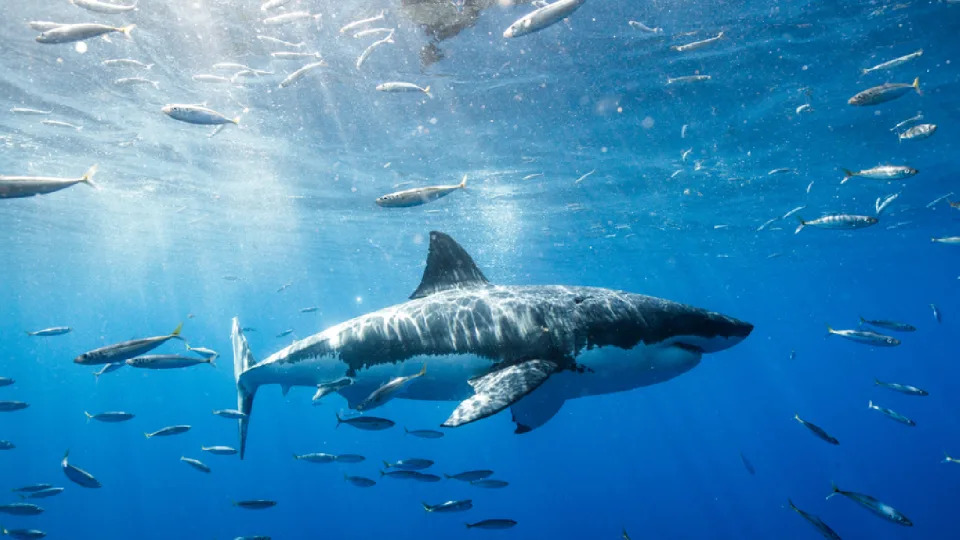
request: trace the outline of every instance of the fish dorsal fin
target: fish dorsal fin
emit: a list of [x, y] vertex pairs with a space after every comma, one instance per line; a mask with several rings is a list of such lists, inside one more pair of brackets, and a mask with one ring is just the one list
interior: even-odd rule
[[430, 234], [430, 244], [426, 267], [420, 285], [410, 297], [412, 299], [422, 298], [441, 291], [475, 287], [485, 285], [489, 283], [467, 252], [455, 241], [450, 236], [433, 230]]

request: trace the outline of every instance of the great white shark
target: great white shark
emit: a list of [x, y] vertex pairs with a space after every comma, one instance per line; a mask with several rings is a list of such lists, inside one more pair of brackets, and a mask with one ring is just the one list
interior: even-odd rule
[[[279, 384], [285, 393], [293, 386], [325, 386], [338, 381], [337, 390], [354, 409], [374, 392], [398, 377], [415, 375], [397, 397], [405, 399], [460, 402], [442, 426], [455, 427], [484, 418], [510, 407], [517, 433], [525, 433], [549, 421], [567, 399], [625, 391], [666, 381], [697, 367], [703, 354], [724, 350], [742, 341], [753, 331], [751, 324], [714, 312], [658, 298], [597, 287], [571, 286], [505, 286], [491, 284], [461, 245], [442, 232], [431, 232], [427, 262], [421, 283], [408, 301], [345, 321], [280, 350], [259, 363], [254, 360], [237, 318], [233, 319], [232, 338], [239, 409], [245, 414], [239, 421], [241, 459], [244, 455], [255, 393], [262, 385]], [[353, 384], [342, 385], [345, 377]]]

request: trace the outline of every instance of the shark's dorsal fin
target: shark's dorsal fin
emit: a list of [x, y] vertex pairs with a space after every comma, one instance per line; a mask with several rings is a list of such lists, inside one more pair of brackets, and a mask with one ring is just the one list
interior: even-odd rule
[[430, 234], [430, 242], [427, 263], [420, 285], [410, 297], [412, 299], [421, 298], [445, 290], [467, 288], [485, 285], [488, 281], [467, 252], [455, 241], [450, 236], [433, 230]]

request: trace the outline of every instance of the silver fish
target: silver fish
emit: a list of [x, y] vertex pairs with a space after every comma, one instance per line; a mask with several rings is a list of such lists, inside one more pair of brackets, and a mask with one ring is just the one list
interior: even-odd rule
[[321, 60], [320, 61], [308, 64], [289, 74], [284, 80], [279, 83], [279, 88], [284, 88], [294, 83], [304, 76], [307, 73], [317, 68], [326, 66], [327, 64], [325, 61]]
[[473, 528], [497, 530], [513, 528], [518, 523], [514, 520], [510, 519], [487, 519], [473, 523], [467, 523], [466, 526], [469, 529]]
[[909, 124], [923, 120], [924, 117], [923, 114], [918, 112], [918, 114], [912, 117], [900, 122], [890, 129], [890, 131], [897, 131], [901, 128]]
[[354, 33], [353, 37], [357, 39], [370, 36], [379, 34], [388, 33], [394, 29], [388, 28], [371, 28]]
[[137, 1], [130, 5], [115, 4], [102, 2], [95, 0], [69, 0], [70, 3], [86, 10], [104, 14], [117, 14], [131, 11], [137, 8]]
[[88, 488], [100, 488], [102, 485], [95, 477], [88, 472], [68, 463], [69, 449], [65, 454], [61, 462], [62, 469], [67, 478], [80, 486]]
[[127, 38], [131, 38], [131, 32], [137, 26], [134, 24], [122, 27], [115, 27], [106, 25], [89, 23], [82, 24], [65, 24], [45, 31], [35, 38], [37, 42], [47, 44], [56, 44], [80, 41], [110, 33], [117, 32], [123, 33]]
[[206, 465], [197, 459], [189, 458], [181, 456], [180, 461], [184, 462], [196, 469], [205, 473], [210, 473], [211, 471], [210, 467]]
[[868, 402], [868, 408], [875, 410], [896, 421], [912, 427], [917, 425], [915, 421], [887, 408], [876, 405], [871, 401]]
[[361, 411], [369, 411], [384, 404], [397, 395], [410, 383], [416, 379], [426, 374], [426, 364], [424, 364], [418, 373], [412, 375], [401, 377], [396, 377], [374, 391], [360, 403], [356, 406], [356, 410]]
[[289, 329], [282, 331], [275, 336], [276, 338], [280, 338], [285, 337], [293, 333], [294, 329]]
[[405, 433], [419, 438], [428, 439], [438, 439], [443, 437], [444, 433], [439, 431], [433, 430], [424, 429], [418, 430], [409, 430], [406, 428], [404, 428]]
[[393, 208], [402, 208], [418, 206], [441, 198], [455, 191], [466, 187], [467, 175], [464, 175], [462, 181], [456, 185], [446, 185], [417, 188], [392, 193], [384, 195], [376, 199], [376, 204], [382, 207]]
[[306, 11], [295, 11], [286, 13], [272, 17], [267, 18], [262, 21], [263, 24], [269, 26], [276, 26], [285, 25], [290, 23], [308, 20], [318, 20], [322, 18], [322, 14], [312, 14]]
[[722, 39], [724, 32], [721, 31], [714, 37], [678, 46], [672, 46], [671, 49], [677, 52], [686, 52], [696, 50], [714, 43]]
[[495, 473], [490, 470], [473, 470], [450, 475], [444, 474], [444, 478], [451, 479], [467, 482], [471, 482], [485, 479], [493, 475]]
[[558, 0], [537, 9], [522, 17], [510, 25], [503, 33], [504, 38], [513, 38], [537, 32], [555, 24], [568, 17], [586, 2], [584, 0]]
[[282, 6], [290, 2], [292, 0], [269, 0], [261, 5], [261, 11], [268, 11]]
[[95, 414], [91, 414], [85, 410], [84, 413], [88, 420], [97, 420], [102, 422], [113, 423], [121, 422], [130, 420], [134, 418], [135, 414], [120, 411], [112, 412], [107, 412]]
[[136, 67], [148, 70], [152, 68], [155, 64], [144, 64], [144, 63], [134, 59], [120, 58], [122, 59], [110, 59], [102, 61], [101, 65], [112, 67], [113, 66], [119, 66]]
[[262, 35], [257, 35], [257, 37], [261, 42], [265, 42], [293, 48], [301, 48], [306, 45], [304, 42], [294, 43], [285, 41], [274, 37]]
[[325, 396], [338, 391], [343, 388], [352, 385], [354, 381], [351, 378], [345, 377], [329, 383], [318, 384], [316, 392], [312, 399], [312, 401], [315, 405], [319, 403], [321, 399]]
[[221, 417], [229, 419], [242, 419], [247, 417], [247, 415], [241, 411], [233, 409], [225, 409], [221, 410], [214, 410], [211, 414]]
[[29, 407], [28, 403], [20, 401], [13, 401], [5, 400], [0, 402], [0, 412], [12, 412], [25, 409]]
[[889, 69], [902, 65], [918, 57], [922, 56], [924, 50], [920, 49], [912, 53], [881, 63], [870, 68], [862, 69], [862, 74], [865, 75], [873, 71]]
[[351, 418], [342, 418], [337, 412], [337, 428], [341, 424], [347, 424], [362, 430], [373, 431], [377, 431], [387, 429], [395, 425], [395, 423], [389, 419], [367, 416], [363, 416]]
[[95, 365], [120, 362], [128, 360], [147, 352], [161, 345], [171, 339], [184, 339], [179, 335], [183, 325], [181, 323], [171, 334], [127, 341], [99, 348], [82, 354], [74, 359], [74, 363], [85, 365]]
[[838, 493], [852, 500], [878, 516], [903, 526], [912, 526], [913, 524], [906, 516], [894, 508], [882, 502], [871, 496], [854, 492], [840, 490], [834, 483], [831, 494], [827, 496], [827, 500]]
[[377, 483], [373, 480], [365, 477], [355, 476], [350, 476], [344, 473], [344, 480], [350, 483], [355, 486], [360, 487], [371, 487]]
[[875, 378], [875, 385], [890, 389], [907, 395], [924, 396], [930, 395], [927, 391], [914, 386], [896, 383], [881, 382], [880, 380]]
[[351, 22], [347, 24], [340, 28], [339, 33], [344, 34], [356, 28], [379, 21], [384, 20], [385, 16], [385, 11], [381, 11], [375, 16]]
[[911, 84], [901, 83], [887, 83], [883, 85], [870, 88], [860, 92], [849, 99], [848, 104], [856, 106], [870, 106], [879, 104], [897, 99], [905, 95], [911, 90], [915, 90], [919, 96], [921, 93], [918, 76]]
[[44, 195], [79, 184], [85, 184], [95, 189], [97, 185], [93, 183], [93, 176], [97, 171], [97, 166], [93, 165], [79, 178], [57, 178], [46, 176], [0, 176], [0, 199], [13, 199], [38, 195]]
[[944, 453], [945, 457], [942, 461], [942, 463], [956, 463], [960, 464], [960, 459], [954, 458], [945, 452]]
[[425, 511], [432, 513], [442, 513], [466, 511], [473, 508], [472, 501], [470, 500], [459, 500], [457, 501], [448, 501], [434, 505], [430, 505], [425, 502], [421, 503]]
[[876, 200], [875, 207], [876, 213], [878, 217], [887, 207], [899, 197], [899, 193], [895, 193], [890, 195], [883, 199], [879, 198]]
[[366, 459], [365, 457], [360, 455], [354, 454], [343, 454], [336, 456], [336, 462], [341, 463], [359, 463], [365, 461]]
[[709, 75], [689, 75], [691, 76], [669, 77], [667, 79], [667, 85], [683, 83], [700, 82], [711, 80], [712, 77]]
[[428, 459], [416, 458], [401, 459], [393, 463], [383, 461], [385, 468], [390, 469], [390, 468], [402, 470], [420, 470], [428, 468], [434, 465], [434, 461]]
[[804, 420], [799, 417], [796, 413], [794, 419], [813, 433], [819, 438], [833, 445], [839, 445], [839, 441], [830, 435], [823, 429], [815, 424]]
[[188, 344], [186, 344], [186, 348], [191, 352], [193, 352], [199, 355], [212, 361], [219, 357], [219, 353], [208, 348], [200, 347], [192, 347]]
[[192, 426], [186, 425], [175, 425], [173, 426], [166, 427], [152, 433], [143, 433], [147, 439], [160, 436], [170, 436], [184, 433], [190, 430]]
[[300, 455], [296, 454], [293, 455], [294, 459], [314, 463], [320, 463], [322, 464], [335, 462], [337, 457], [336, 455], [324, 453], [308, 453]]
[[472, 481], [471, 480], [470, 484], [476, 487], [491, 489], [496, 489], [508, 487], [509, 483], [505, 481], [494, 479], [485, 479]]
[[23, 492], [30, 493], [45, 490], [53, 487], [52, 484], [44, 483], [36, 484], [11, 489], [12, 492], [19, 493]]
[[12, 515], [25, 516], [40, 515], [44, 510], [42, 508], [34, 504], [26, 503], [12, 503], [10, 504], [6, 504], [0, 505], [0, 513]]
[[83, 127], [79, 125], [74, 124], [67, 122], [56, 120], [42, 120], [40, 124], [56, 127], [66, 128], [73, 129], [79, 131], [83, 129]]
[[912, 127], [903, 132], [898, 135], [899, 140], [920, 140], [928, 138], [934, 134], [937, 129], [937, 124], [920, 124]]
[[28, 499], [32, 499], [47, 498], [52, 497], [58, 495], [66, 489], [62, 487], [50, 487], [32, 492], [25, 496], [21, 496], [21, 498]]
[[432, 95], [430, 92], [430, 86], [422, 87], [422, 88], [415, 84], [406, 82], [385, 82], [376, 86], [376, 90], [383, 92], [397, 93], [416, 92], [423, 93], [432, 99]]
[[168, 104], [161, 109], [163, 113], [176, 120], [188, 123], [202, 125], [218, 125], [231, 123], [235, 125], [239, 123], [240, 117], [229, 118], [218, 112], [201, 105], [179, 104]]
[[393, 36], [395, 31], [391, 30], [389, 34], [380, 40], [374, 42], [365, 49], [358, 58], [356, 64], [356, 68], [359, 70], [375, 49], [384, 44], [389, 43], [394, 43]]
[[237, 454], [237, 450], [231, 447], [227, 446], [214, 446], [206, 447], [202, 446], [200, 450], [216, 455], [233, 455]]
[[651, 28], [639, 21], [629, 20], [628, 25], [633, 28], [639, 30], [643, 32], [654, 34], [662, 34], [664, 29], [656, 27]]
[[29, 330], [26, 335], [33, 336], [44, 337], [53, 336], [57, 336], [65, 334], [70, 332], [73, 330], [69, 327], [53, 327], [31, 332]]
[[209, 74], [196, 74], [191, 77], [192, 80], [198, 82], [219, 84], [230, 83], [232, 79], [221, 76]]
[[10, 112], [15, 114], [34, 115], [47, 115], [52, 114], [52, 111], [41, 110], [37, 109], [20, 107], [14, 107], [10, 109]]
[[816, 515], [810, 514], [802, 510], [795, 506], [792, 500], [788, 499], [788, 503], [791, 509], [798, 513], [802, 517], [811, 524], [826, 538], [833, 540], [841, 540], [841, 537], [836, 533]]
[[114, 85], [119, 86], [149, 85], [153, 86], [155, 89], [159, 89], [159, 82], [140, 77], [128, 77], [126, 78], [119, 78], [114, 81]]
[[935, 320], [939, 323], [941, 323], [942, 319], [941, 314], [938, 308], [935, 304], [930, 304]]
[[233, 502], [233, 505], [241, 508], [255, 510], [267, 509], [277, 505], [277, 501], [257, 499], [258, 500], [246, 500]]
[[896, 321], [882, 320], [869, 320], [859, 317], [861, 325], [865, 324], [876, 327], [895, 331], [906, 332], [912, 332], [918, 329], [914, 326], [909, 324]]
[[856, 176], [870, 179], [885, 180], [898, 180], [908, 178], [918, 174], [919, 171], [911, 167], [906, 166], [888, 165], [882, 165], [868, 169], [855, 172], [847, 169], [842, 169], [845, 175], [844, 183], [849, 179]]
[[314, 313], [318, 311], [320, 307], [316, 306], [313, 306], [304, 308], [299, 309], [300, 313]]
[[956, 236], [952, 237], [940, 237], [942, 238], [931, 237], [931, 241], [935, 243], [951, 244], [955, 245], [960, 244], [960, 236]]
[[836, 335], [858, 343], [875, 346], [882, 346], [887, 347], [898, 346], [901, 342], [895, 338], [868, 331], [848, 330], [835, 330], [828, 325], [827, 329], [829, 334]]
[[126, 360], [126, 364], [132, 367], [148, 369], [173, 369], [190, 367], [201, 364], [208, 364], [216, 368], [213, 358], [199, 358], [190, 356], [174, 355], [144, 355]]
[[287, 51], [271, 52], [271, 57], [282, 60], [297, 60], [305, 58], [313, 58], [320, 59], [321, 57], [320, 53], [316, 52], [311, 53], [305, 52]]
[[126, 362], [117, 362], [113, 363], [104, 364], [102, 368], [94, 373], [96, 379], [98, 380], [101, 375], [114, 371], [126, 366]]
[[830, 215], [821, 217], [811, 221], [806, 221], [798, 216], [800, 224], [795, 231], [795, 234], [799, 233], [803, 228], [809, 226], [826, 229], [843, 230], [851, 230], [865, 228], [879, 223], [876, 217], [855, 215], [839, 214], [837, 215]]

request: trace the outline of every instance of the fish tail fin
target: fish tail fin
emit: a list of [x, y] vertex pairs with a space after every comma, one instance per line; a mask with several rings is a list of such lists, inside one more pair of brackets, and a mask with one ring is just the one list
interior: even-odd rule
[[426, 373], [426, 363], [423, 363], [421, 369], [418, 373], [417, 376], [420, 377], [424, 376]]
[[430, 512], [431, 510], [429, 505], [425, 502], [421, 501], [421, 503], [425, 511]]
[[135, 24], [131, 24], [126, 26], [125, 26], [118, 29], [118, 31], [122, 32], [125, 36], [128, 39], [132, 39], [132, 37], [131, 32], [135, 29], [137, 25]]
[[795, 510], [795, 511], [799, 509], [795, 506], [795, 505], [789, 497], [788, 499], [788, 503], [791, 509]]
[[293, 458], [296, 460], [300, 460], [300, 456], [295, 453], [293, 453]]
[[449, 479], [454, 478], [452, 476], [444, 473], [443, 476], [447, 479]]
[[868, 400], [868, 409], [872, 409], [874, 406], [872, 400]]
[[720, 31], [717, 36], [717, 39], [722, 38], [724, 35], [724, 31]]
[[874, 377], [875, 386], [876, 385], [880, 385], [881, 383], [881, 382], [878, 378]]
[[343, 423], [343, 419], [340, 417], [339, 412], [335, 412], [336, 420], [337, 418], [337, 423], [336, 428], [337, 428]]
[[391, 466], [391, 464], [385, 460], [382, 461], [385, 467], [385, 468], [389, 469]]
[[184, 339], [180, 336], [182, 329], [183, 324], [182, 322], [178, 324], [178, 325], [170, 335], [172, 336], [170, 337], [177, 338], [182, 340]]
[[861, 69], [861, 75], [867, 75], [869, 72], [870, 74], [870, 69], [864, 68], [865, 69]]
[[828, 500], [833, 496], [841, 492], [835, 482], [831, 481], [831, 493], [825, 498]]
[[92, 181], [94, 175], [96, 174], [98, 166], [95, 164], [88, 169], [81, 177], [81, 182], [86, 184], [92, 188], [99, 189], [99, 186]]
[[461, 189], [466, 189], [467, 181], [467, 174], [464, 174], [464, 175], [461, 181], [457, 186]]
[[379, 470], [381, 478], [382, 477], [386, 475], [385, 471], [381, 470], [380, 471]]
[[423, 91], [431, 100], [433, 97], [433, 96], [430, 91], [431, 88], [428, 84], [423, 90]]
[[946, 451], [944, 451], [944, 459], [940, 462], [943, 463], [947, 463], [951, 462], [953, 458], [952, 459]]
[[239, 121], [240, 121], [242, 115], [239, 115], [231, 119], [229, 119], [231, 123], [235, 125], [239, 125]]
[[87, 419], [88, 424], [89, 422], [93, 417], [88, 411], [84, 411], [84, 413]]
[[826, 326], [828, 335], [836, 333], [836, 332], [828, 323]]
[[156, 64], [150, 63], [152, 64], [147, 64], [145, 67], [146, 70], [150, 70]]
[[802, 217], [798, 215], [797, 217], [799, 224], [797, 228], [796, 229], [794, 234], [797, 234], [804, 229], [807, 224], [802, 218]]
[[216, 356], [210, 358], [208, 358], [210, 359], [206, 362], [214, 368], [216, 368], [217, 367], [215, 362], [216, 358]]
[[151, 434], [146, 432], [144, 432], [145, 438], [147, 439], [151, 438]]
[[914, 88], [918, 95], [923, 95], [922, 91], [920, 87], [920, 81], [919, 77], [916, 77], [911, 86]]
[[243, 383], [243, 374], [256, 365], [256, 361], [251, 353], [246, 339], [242, 332], [238, 317], [233, 317], [231, 336], [234, 358], [234, 373], [237, 387], [238, 409], [245, 415], [238, 419], [238, 426], [240, 442], [240, 460], [244, 457], [250, 417], [257, 387], [249, 388]]
[[866, 323], [866, 320], [861, 316], [859, 316], [859, 325], [861, 326]]
[[407, 427], [405, 425], [404, 427], [404, 433], [405, 435], [410, 433]]
[[474, 526], [469, 523], [465, 523], [466, 528], [469, 529], [473, 527]]

